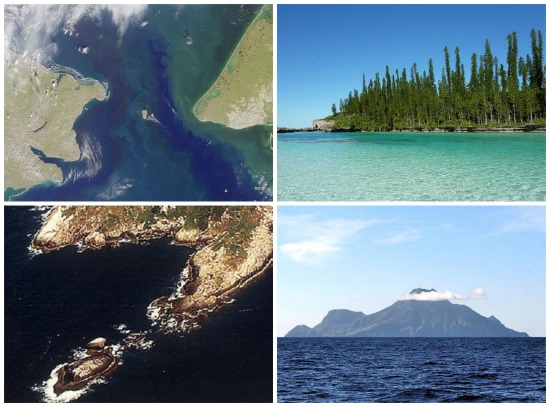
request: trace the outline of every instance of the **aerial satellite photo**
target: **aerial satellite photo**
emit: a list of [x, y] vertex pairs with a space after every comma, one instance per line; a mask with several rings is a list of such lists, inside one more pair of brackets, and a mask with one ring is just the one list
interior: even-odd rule
[[272, 199], [273, 46], [272, 5], [221, 5], [5, 5], [4, 10], [5, 40], [4, 57], [4, 199], [11, 201], [83, 201], [106, 200], [141, 201], [175, 200], [196, 201], [264, 201]]

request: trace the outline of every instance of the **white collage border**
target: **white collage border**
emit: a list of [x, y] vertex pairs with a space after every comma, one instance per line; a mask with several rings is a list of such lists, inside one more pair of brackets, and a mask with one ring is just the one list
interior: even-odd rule
[[[153, 201], [142, 201], [130, 202], [126, 201], [108, 202], [85, 201], [65, 202], [39, 202], [35, 201], [23, 202], [3, 202], [3, 206], [23, 206], [72, 204], [79, 205], [142, 205], [146, 206], [153, 205], [204, 206], [225, 206], [258, 205], [273, 206], [273, 251], [274, 255], [273, 266], [273, 403], [277, 403], [277, 278], [278, 271], [277, 236], [277, 207], [282, 206], [394, 206], [534, 206], [545, 207], [548, 215], [548, 199], [544, 202], [421, 202], [413, 201], [391, 202], [331, 202], [278, 202], [277, 195], [277, 105], [277, 5], [298, 4], [333, 4], [337, 2], [324, 0], [312, 1], [288, 1], [282, 0], [260, 1], [228, 1], [215, 0], [211, 1], [194, 1], [187, 4], [273, 4], [273, 51], [273, 87], [274, 91], [273, 100], [273, 202], [243, 202]], [[433, 1], [391, 0], [383, 4], [481, 4], [473, 0], [461, 0], [449, 2], [441, 1]], [[123, 1], [114, 2], [120, 4], [186, 4], [179, 1]], [[3, 241], [0, 250], [1, 255], [4, 260], [5, 241], [4, 234], [4, 210], [2, 210], [0, 222], [0, 230]], [[548, 256], [550, 244], [546, 238], [546, 293], [549, 292], [550, 284], [548, 278]], [[381, 1], [365, 0], [367, 1], [348, 0], [344, 4], [381, 4]], [[7, 2], [3, 4], [54, 4], [39, 0], [34, 2], [25, 1], [17, 2]], [[482, 4], [518, 4], [518, 2], [507, 0], [500, 1], [488, 0]], [[4, 280], [2, 277], [1, 288], [2, 304], [4, 304]], [[528, 4], [546, 4], [545, 0], [531, 0]], [[71, 4], [75, 1], [60, 0], [55, 2], [55, 4]], [[2, 312], [2, 334], [1, 343], [3, 349], [4, 341], [4, 325]], [[546, 7], [546, 29], [548, 32], [548, 23], [549, 7]], [[103, 1], [91, 2], [97, 4], [112, 4], [113, 2]], [[547, 164], [546, 173], [546, 189], [548, 192], [548, 168]], [[0, 395], [4, 401], [4, 386], [0, 390]], [[546, 360], [548, 369], [548, 361], [550, 354], [547, 347]], [[548, 156], [550, 149], [547, 141], [546, 146], [546, 156]], [[546, 231], [550, 223], [547, 215], [546, 220]], [[4, 169], [2, 165], [0, 172], [4, 180]], [[4, 129], [4, 116], [0, 120]], [[2, 142], [2, 156], [4, 151], [4, 142]], [[4, 28], [4, 19], [2, 19], [2, 32]], [[548, 325], [549, 318], [547, 312], [546, 320]], [[4, 269], [4, 262], [2, 262], [2, 272]], [[2, 81], [1, 87], [2, 91], [4, 86]]]

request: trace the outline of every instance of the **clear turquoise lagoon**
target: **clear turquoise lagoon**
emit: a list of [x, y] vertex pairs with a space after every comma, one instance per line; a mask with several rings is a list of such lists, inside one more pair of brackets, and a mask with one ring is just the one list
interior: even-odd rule
[[544, 133], [289, 133], [278, 135], [278, 200], [283, 201], [504, 201], [546, 201], [546, 146]]

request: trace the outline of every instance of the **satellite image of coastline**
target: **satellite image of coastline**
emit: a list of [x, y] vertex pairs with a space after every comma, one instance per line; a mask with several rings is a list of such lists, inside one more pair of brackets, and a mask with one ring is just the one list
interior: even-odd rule
[[272, 199], [273, 30], [272, 5], [5, 5], [4, 10], [5, 35], [4, 82], [5, 93], [4, 122], [4, 199], [11, 201], [83, 201], [106, 200], [142, 201], [157, 200], [214, 201], [264, 201]]

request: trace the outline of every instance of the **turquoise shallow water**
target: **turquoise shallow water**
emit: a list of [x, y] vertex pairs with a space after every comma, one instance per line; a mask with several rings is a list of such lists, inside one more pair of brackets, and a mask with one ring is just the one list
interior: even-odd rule
[[546, 196], [545, 134], [501, 133], [452, 134], [442, 133], [291, 133], [278, 135], [278, 199], [282, 201], [544, 201]]

